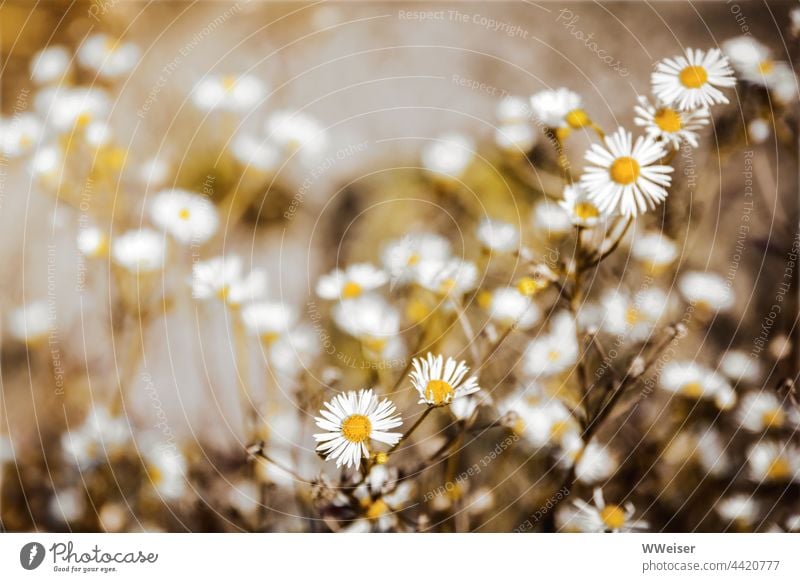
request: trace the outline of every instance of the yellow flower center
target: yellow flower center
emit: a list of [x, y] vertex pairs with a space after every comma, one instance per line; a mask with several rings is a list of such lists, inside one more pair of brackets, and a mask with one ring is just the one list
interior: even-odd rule
[[366, 517], [371, 520], [376, 520], [378, 519], [389, 511], [389, 506], [381, 499], [379, 499], [374, 502], [370, 504], [366, 512]]
[[106, 52], [111, 53], [115, 53], [119, 46], [119, 41], [113, 38], [109, 38], [105, 41], [104, 46]]
[[701, 398], [704, 392], [702, 384], [698, 382], [688, 382], [682, 386], [681, 391], [685, 396], [692, 398]]
[[268, 346], [275, 342], [279, 337], [279, 332], [265, 332], [260, 335], [262, 342]]
[[620, 529], [625, 523], [625, 513], [623, 509], [616, 505], [608, 505], [600, 511], [600, 515], [603, 522], [608, 528], [613, 530]]
[[774, 480], [786, 480], [791, 474], [791, 468], [787, 459], [783, 457], [776, 457], [770, 464], [766, 473], [766, 478]]
[[771, 60], [765, 60], [758, 64], [758, 71], [763, 75], [767, 75], [771, 73], [774, 69], [774, 62]]
[[627, 324], [631, 326], [635, 325], [641, 321], [641, 315], [638, 309], [634, 307], [629, 307], [626, 312], [625, 319]]
[[359, 284], [352, 281], [348, 281], [342, 288], [341, 297], [344, 299], [351, 299], [360, 296], [363, 290]]
[[452, 292], [455, 288], [457, 284], [456, 280], [452, 278], [447, 278], [441, 282], [440, 287], [439, 285], [439, 290], [441, 294], [446, 295]]
[[455, 501], [461, 498], [463, 494], [463, 491], [461, 485], [457, 483], [453, 483], [454, 486], [448, 491], [448, 495], [451, 499], [451, 500]]
[[684, 87], [691, 89], [696, 89], [701, 87], [708, 81], [708, 72], [701, 66], [694, 65], [696, 66], [689, 66], [680, 71], [679, 76], [679, 80]]
[[583, 201], [575, 204], [573, 208], [574, 215], [581, 220], [589, 220], [599, 217], [599, 211], [595, 205], [587, 201]]
[[191, 213], [189, 209], [187, 208], [182, 208], [178, 213], [178, 217], [182, 220], [187, 220], [191, 217]]
[[779, 428], [783, 425], [785, 418], [784, 413], [782, 409], [776, 409], [765, 411], [762, 415], [762, 421], [765, 427], [772, 428]]
[[522, 277], [517, 284], [517, 288], [520, 293], [525, 296], [531, 296], [536, 294], [547, 286], [546, 282], [529, 277]]
[[483, 290], [478, 295], [476, 300], [479, 307], [484, 309], [488, 309], [491, 305], [492, 301], [492, 296], [491, 292]]
[[676, 111], [667, 107], [657, 111], [654, 117], [654, 120], [656, 124], [663, 132], [674, 133], [682, 129], [682, 119], [680, 114]]
[[567, 432], [570, 427], [570, 422], [566, 420], [563, 420], [553, 423], [550, 432], [552, 438], [557, 440], [564, 436]]
[[226, 301], [230, 291], [230, 289], [228, 285], [224, 285], [218, 289], [217, 293], [217, 297], [222, 301]]
[[383, 338], [366, 337], [362, 339], [362, 344], [365, 349], [374, 353], [379, 354], [383, 351], [387, 344], [387, 340]]
[[449, 403], [453, 396], [455, 391], [449, 383], [442, 380], [432, 380], [428, 382], [425, 391], [425, 398], [432, 403], [436, 405], [440, 405]]
[[409, 266], [413, 266], [417, 264], [418, 264], [421, 259], [420, 255], [416, 253], [412, 253], [408, 258], [406, 262], [408, 267]]
[[152, 483], [156, 485], [160, 484], [163, 480], [163, 473], [157, 467], [153, 466], [148, 466], [146, 471], [148, 476], [152, 482]]
[[637, 161], [631, 157], [626, 156], [615, 159], [611, 166], [609, 171], [611, 179], [618, 184], [625, 185], [631, 184], [637, 180], [640, 172], [640, 167]]
[[236, 76], [228, 75], [222, 78], [222, 86], [226, 92], [231, 92], [235, 88], [237, 81]]
[[517, 418], [513, 426], [513, 430], [516, 434], [521, 435], [525, 432], [526, 426], [525, 421], [521, 418]]
[[550, 362], [555, 362], [559, 360], [561, 356], [561, 354], [559, 350], [553, 350], [549, 351], [547, 358]]
[[420, 322], [426, 318], [430, 314], [430, 310], [426, 304], [419, 299], [410, 301], [406, 309], [407, 318], [414, 322]]
[[564, 119], [571, 128], [578, 129], [586, 126], [591, 123], [591, 121], [587, 113], [582, 109], [574, 109], [566, 114]]
[[384, 452], [380, 452], [375, 455], [375, 462], [377, 465], [381, 465], [386, 463], [387, 462], [388, 462], [389, 457], [388, 453]]
[[571, 131], [570, 127], [560, 127], [555, 130], [555, 135], [558, 141], [564, 141], [569, 135]]
[[81, 112], [76, 118], [75, 123], [79, 128], [83, 128], [87, 126], [92, 120], [92, 116], [90, 112]]
[[347, 417], [342, 423], [341, 431], [344, 438], [353, 443], [362, 443], [368, 440], [371, 433], [371, 422], [367, 416], [359, 414], [354, 414]]
[[118, 170], [124, 166], [127, 156], [127, 152], [124, 148], [114, 147], [112, 148], [105, 148], [104, 155], [102, 158], [103, 162], [113, 169]]

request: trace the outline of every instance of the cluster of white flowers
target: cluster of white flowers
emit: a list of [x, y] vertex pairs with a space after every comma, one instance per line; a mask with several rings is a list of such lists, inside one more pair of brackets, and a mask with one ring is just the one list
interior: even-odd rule
[[527, 152], [537, 141], [517, 128], [531, 117], [562, 141], [570, 131], [592, 129], [601, 135], [603, 144], [593, 144], [585, 154], [587, 165], [579, 181], [568, 185], [564, 192], [563, 204], [574, 224], [587, 228], [595, 227], [604, 217], [618, 215], [629, 217], [644, 213], [666, 199], [673, 169], [668, 163], [670, 152], [685, 143], [693, 147], [699, 146], [698, 133], [709, 121], [709, 108], [715, 104], [729, 102], [721, 90], [735, 85], [733, 73], [726, 57], [717, 49], [705, 50], [687, 49], [686, 54], [663, 60], [656, 64], [652, 79], [653, 100], [643, 95], [634, 109], [636, 125], [644, 128], [645, 134], [635, 139], [630, 131], [620, 127], [608, 136], [604, 135], [585, 109], [581, 96], [567, 88], [545, 90], [531, 96], [528, 108], [519, 98], [507, 98], [497, 109], [502, 124], [498, 131], [498, 144]]
[[[562, 504], [553, 516], [560, 528], [590, 532], [629, 532], [648, 528], [629, 500], [609, 484], [628, 467], [613, 435], [604, 429], [622, 416], [607, 416], [632, 384], [648, 379], [662, 388], [655, 398], [687, 416], [697, 410], [711, 417], [677, 432], [663, 448], [662, 459], [671, 469], [692, 462], [714, 477], [728, 477], [745, 465], [751, 484], [800, 482], [800, 449], [785, 437], [800, 428], [800, 413], [785, 396], [762, 386], [766, 372], [746, 351], [723, 349], [716, 367], [705, 353], [688, 355], [667, 343], [688, 327], [677, 323], [682, 308], [701, 329], [732, 311], [737, 303], [730, 279], [683, 265], [681, 244], [642, 217], [665, 201], [677, 178], [672, 162], [681, 148], [699, 148], [715, 106], [726, 103], [736, 75], [788, 102], [796, 86], [790, 65], [773, 60], [767, 48], [748, 36], [709, 50], [690, 49], [654, 64], [648, 95], [639, 96], [630, 111], [640, 136], [621, 126], [606, 134], [592, 116], [589, 100], [564, 86], [526, 96], [507, 95], [496, 104], [493, 153], [526, 191], [522, 217], [500, 204], [458, 205], [459, 237], [432, 222], [398, 231], [343, 263], [331, 264], [311, 283], [315, 330], [310, 328], [294, 295], [277, 297], [277, 284], [262, 255], [246, 259], [220, 241], [241, 216], [236, 186], [223, 201], [215, 192], [179, 186], [170, 163], [159, 156], [137, 164], [136, 179], [141, 195], [138, 217], [81, 223], [74, 245], [84, 261], [113, 266], [108, 275], [121, 293], [158, 286], [165, 312], [182, 297], [197, 313], [222, 315], [230, 336], [247, 450], [254, 469], [222, 488], [229, 507], [243, 515], [255, 514], [268, 483], [280, 488], [312, 485], [310, 500], [331, 529], [343, 531], [399, 531], [408, 525], [399, 515], [416, 501], [417, 474], [469, 445], [467, 437], [497, 429], [514, 442], [520, 440], [534, 462], [592, 496]], [[119, 183], [130, 153], [118, 145], [110, 123], [116, 83], [135, 73], [142, 53], [137, 45], [103, 34], [88, 36], [73, 54], [63, 46], [50, 46], [33, 57], [29, 75], [38, 88], [31, 111], [0, 119], [0, 154], [24, 161], [41, 186], [65, 196], [78, 159], [97, 160], [88, 173], [100, 184]], [[303, 109], [263, 107], [273, 96], [269, 84], [250, 71], [204, 75], [188, 90], [194, 117], [226, 131], [226, 168], [238, 179], [272, 180], [292, 159], [305, 163], [321, 158], [330, 138], [324, 125]], [[194, 456], [132, 426], [116, 407], [93, 404], [81, 424], [61, 433], [62, 458], [72, 473], [96, 470], [133, 450], [149, 494], [176, 504], [189, 495]], [[425, 141], [418, 156], [424, 188], [443, 205], [482, 177], [478, 139], [450, 130]], [[37, 349], [56, 329], [53, 305], [40, 299], [10, 310], [8, 331], [22, 349]], [[484, 484], [464, 484], [427, 500], [426, 511], [480, 516], [495, 505], [495, 492]], [[716, 502], [716, 516], [743, 529], [754, 527], [760, 510], [758, 498], [737, 492]], [[47, 507], [53, 518], [69, 525], [87, 510], [79, 488], [55, 490]], [[618, 248], [625, 249], [641, 286], [617, 280], [611, 286], [598, 266]], [[557, 150], [540, 188], [521, 174], [537, 164], [541, 135]], [[590, 140], [580, 176], [569, 167], [565, 146], [575, 131]], [[98, 510], [98, 522], [110, 532], [125, 529], [128, 519], [120, 504], [109, 501]], [[248, 359], [257, 347], [265, 359], [267, 394], [262, 401], [250, 391], [255, 367]], [[717, 420], [740, 428], [746, 454], [738, 468]], [[423, 440], [410, 438], [427, 417], [448, 422]], [[403, 445], [416, 447], [407, 468], [394, 462]], [[291, 406], [316, 424], [317, 433], [285, 411]], [[102, 83], [78, 87], [75, 68]], [[15, 453], [0, 436], [0, 463]], [[649, 406], [642, 406], [641, 421], [657, 423]], [[335, 462], [336, 481], [318, 469]], [[313, 439], [319, 459], [300, 450]], [[343, 366], [354, 353], [364, 366]], [[151, 303], [138, 304], [142, 324]], [[454, 455], [446, 471], [457, 471], [459, 458]], [[264, 403], [280, 396], [290, 405]]]

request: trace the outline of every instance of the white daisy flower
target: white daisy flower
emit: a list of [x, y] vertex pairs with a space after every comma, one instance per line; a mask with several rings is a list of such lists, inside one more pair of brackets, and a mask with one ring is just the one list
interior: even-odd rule
[[469, 138], [457, 133], [448, 133], [440, 136], [423, 148], [421, 155], [422, 167], [439, 177], [448, 178], [459, 178], [466, 170], [473, 160], [475, 153], [475, 143]]
[[114, 416], [107, 409], [98, 407], [91, 410], [82, 425], [61, 435], [61, 445], [67, 460], [80, 468], [85, 469], [96, 463], [107, 460], [120, 453], [129, 441], [131, 436], [128, 419], [120, 416]]
[[266, 135], [282, 151], [284, 156], [288, 157], [299, 151], [306, 156], [315, 156], [320, 154], [327, 144], [327, 134], [318, 121], [305, 113], [282, 110], [274, 113], [268, 118], [266, 125]]
[[470, 515], [479, 515], [484, 514], [492, 509], [496, 504], [495, 494], [491, 488], [485, 486], [477, 489], [469, 495], [465, 501], [464, 506]]
[[251, 515], [261, 506], [260, 499], [260, 485], [254, 481], [249, 479], [241, 479], [236, 482], [232, 483], [226, 494], [226, 502], [241, 515]]
[[411, 382], [420, 395], [419, 403], [434, 406], [443, 406], [449, 404], [455, 399], [467, 396], [480, 390], [477, 376], [472, 376], [465, 378], [470, 369], [464, 361], [458, 361], [449, 357], [445, 362], [442, 355], [435, 356], [429, 352], [425, 358], [417, 357], [412, 360], [413, 369], [410, 374]]
[[241, 258], [237, 256], [230, 257], [218, 257], [202, 262], [193, 264], [192, 289], [193, 298], [202, 300], [216, 298], [234, 307], [257, 300], [262, 297], [266, 290], [266, 273], [260, 269], [254, 269], [248, 275], [243, 275]]
[[552, 202], [545, 199], [536, 204], [533, 209], [532, 216], [532, 224], [535, 230], [545, 232], [547, 236], [558, 237], [568, 234], [573, 231], [573, 226], [571, 214], [565, 210], [563, 206], [559, 203]]
[[86, 507], [84, 490], [76, 487], [55, 490], [48, 504], [48, 510], [51, 517], [61, 523], [69, 523], [80, 519], [84, 512]]
[[111, 100], [107, 93], [101, 89], [80, 87], [73, 88], [57, 86], [45, 89], [37, 93], [34, 102], [34, 107], [47, 126], [52, 126], [57, 132], [70, 131], [76, 126], [85, 127], [95, 121], [104, 120], [111, 108]]
[[762, 118], [756, 118], [748, 122], [747, 127], [747, 135], [750, 141], [755, 144], [761, 144], [766, 142], [772, 134], [773, 128], [772, 122]]
[[459, 297], [476, 288], [478, 284], [478, 270], [474, 263], [455, 258], [442, 261], [426, 261], [417, 265], [415, 281], [418, 285], [441, 296]]
[[523, 356], [523, 370], [526, 375], [535, 378], [546, 378], [560, 374], [572, 368], [577, 361], [579, 354], [579, 349], [575, 335], [575, 320], [567, 311], [562, 311], [551, 317], [550, 332], [546, 334], [541, 334], [529, 343]]
[[741, 426], [750, 431], [759, 433], [768, 429], [779, 429], [791, 424], [797, 424], [797, 414], [785, 408], [783, 404], [773, 393], [761, 391], [748, 393], [742, 400], [738, 413], [738, 418]]
[[437, 234], [421, 232], [408, 234], [387, 244], [382, 253], [383, 266], [389, 274], [393, 283], [405, 283], [414, 278], [416, 266], [425, 262], [442, 263], [451, 256], [451, 244], [445, 237]]
[[202, 244], [211, 238], [217, 230], [219, 220], [216, 208], [207, 198], [189, 191], [178, 189], [160, 191], [154, 197], [149, 206], [151, 220], [181, 243]]
[[53, 185], [57, 185], [60, 177], [65, 167], [65, 161], [62, 149], [56, 143], [39, 147], [33, 154], [28, 164], [28, 169], [32, 176], [43, 181], [48, 184]]
[[685, 300], [691, 304], [704, 310], [724, 312], [733, 307], [735, 300], [733, 292], [725, 280], [719, 275], [712, 273], [693, 271], [688, 271], [683, 274], [678, 281], [678, 289]]
[[691, 48], [686, 50], [685, 56], [664, 59], [658, 63], [651, 77], [652, 92], [659, 100], [668, 105], [675, 106], [682, 110], [692, 110], [720, 103], [729, 103], [720, 89], [735, 86], [733, 71], [719, 49], [712, 49], [705, 51]]
[[558, 203], [567, 213], [572, 224], [576, 226], [587, 228], [597, 226], [604, 216], [600, 209], [590, 200], [586, 190], [578, 183], [565, 186], [563, 193], [563, 200]]
[[679, 250], [677, 244], [672, 240], [660, 232], [654, 231], [650, 231], [636, 236], [633, 242], [631, 251], [632, 257], [643, 264], [647, 269], [655, 274], [663, 273], [677, 258], [679, 254]]
[[132, 71], [139, 61], [141, 51], [135, 44], [115, 39], [106, 34], [98, 33], [90, 36], [82, 43], [77, 52], [77, 59], [80, 65], [97, 73], [99, 77], [110, 79], [116, 79]]
[[58, 45], [48, 47], [37, 52], [31, 60], [30, 67], [30, 78], [35, 84], [40, 85], [58, 84], [69, 74], [71, 67], [71, 54], [65, 47]]
[[170, 446], [159, 442], [154, 437], [151, 442], [147, 442], [142, 448], [142, 457], [149, 482], [154, 488], [156, 493], [159, 497], [169, 501], [174, 501], [183, 496], [187, 489], [187, 472], [188, 466], [185, 456], [174, 446]]
[[253, 170], [265, 175], [273, 174], [279, 167], [283, 159], [281, 149], [273, 142], [264, 138], [257, 137], [250, 133], [242, 133], [235, 138], [231, 146], [231, 152], [235, 159], [247, 170]]
[[719, 408], [726, 409], [731, 408], [736, 403], [736, 394], [728, 382], [719, 374], [695, 362], [679, 361], [681, 362], [670, 362], [663, 368], [660, 380], [661, 387], [667, 391], [693, 399], [709, 399], [714, 401]]
[[760, 362], [747, 353], [741, 350], [731, 350], [724, 355], [720, 362], [720, 371], [734, 382], [743, 382], [756, 383], [761, 379], [762, 371]]
[[649, 527], [647, 522], [634, 519], [635, 509], [632, 503], [628, 502], [621, 506], [606, 503], [601, 488], [594, 488], [593, 505], [579, 499], [574, 501], [579, 513], [573, 518], [580, 531], [597, 533], [606, 532], [629, 532], [645, 530]]
[[111, 127], [106, 122], [94, 122], [85, 127], [84, 138], [88, 144], [98, 148], [102, 146], [109, 145], [112, 139], [113, 135]]
[[8, 315], [8, 328], [9, 332], [15, 339], [32, 345], [45, 339], [50, 331], [55, 314], [51, 315], [48, 304], [45, 300], [39, 300], [31, 302], [12, 310]]
[[698, 131], [708, 124], [710, 114], [708, 109], [681, 110], [660, 104], [652, 105], [646, 96], [640, 96], [638, 100], [639, 104], [634, 109], [636, 115], [633, 122], [638, 126], [644, 127], [647, 135], [655, 140], [660, 140], [670, 145], [677, 150], [683, 141], [694, 147], [698, 147]]
[[388, 348], [397, 349], [396, 337], [400, 330], [400, 313], [382, 297], [378, 295], [371, 294], [349, 301], [337, 303], [332, 310], [332, 317], [337, 326], [350, 335], [356, 338], [371, 351], [385, 356]]
[[40, 120], [36, 115], [29, 113], [20, 113], [11, 118], [0, 118], [0, 153], [9, 158], [16, 158], [33, 150], [39, 146], [43, 131]]
[[505, 326], [515, 325], [520, 329], [529, 329], [541, 320], [541, 311], [529, 296], [524, 295], [515, 287], [501, 287], [490, 292], [486, 291], [479, 294], [478, 302], [487, 312], [491, 320]]
[[145, 161], [138, 169], [138, 178], [140, 182], [147, 186], [158, 187], [166, 183], [173, 170], [171, 163], [163, 158], [154, 157]]
[[320, 277], [316, 287], [316, 292], [321, 298], [329, 300], [351, 300], [360, 297], [365, 293], [376, 289], [387, 283], [388, 277], [385, 272], [369, 263], [359, 263], [348, 266], [345, 270], [336, 269]]
[[533, 445], [538, 448], [550, 445], [561, 444], [564, 440], [580, 433], [580, 428], [575, 419], [563, 403], [553, 398], [532, 404], [526, 402], [518, 396], [514, 396], [499, 404], [499, 409], [504, 413], [513, 412], [518, 416], [512, 428], [516, 434], [523, 436]]
[[[414, 484], [407, 480], [396, 485], [393, 490], [372, 496], [365, 485], [357, 488], [354, 494], [360, 505], [363, 512], [363, 518], [355, 520], [341, 531], [347, 533], [367, 533], [373, 531], [383, 532], [396, 531], [401, 526], [397, 513], [403, 509], [412, 499], [415, 488]], [[380, 470], [381, 465], [375, 465], [371, 471]]]
[[749, 448], [748, 459], [751, 477], [758, 482], [770, 481], [775, 482], [800, 482], [800, 450], [796, 445], [767, 441], [761, 441]]
[[496, 128], [495, 133], [495, 142], [499, 148], [507, 152], [512, 153], [524, 154], [532, 150], [537, 142], [537, 135], [534, 129], [528, 123], [516, 123], [512, 124], [503, 124]]
[[793, 70], [787, 66], [777, 67], [773, 74], [773, 78], [770, 90], [773, 98], [783, 104], [787, 105], [796, 102], [798, 98], [797, 78]]
[[720, 501], [716, 504], [715, 509], [722, 519], [728, 522], [736, 522], [737, 525], [747, 528], [753, 525], [758, 517], [759, 513], [758, 506], [752, 495], [742, 494], [735, 494]]
[[632, 134], [621, 127], [615, 133], [604, 138], [605, 147], [594, 143], [584, 156], [589, 163], [581, 179], [581, 183], [588, 193], [589, 199], [597, 204], [598, 208], [603, 212], [611, 214], [618, 210], [624, 216], [635, 216], [655, 207], [667, 197], [667, 188], [671, 182], [670, 174], [674, 168], [657, 163], [666, 155], [663, 146], [649, 137], [640, 136], [633, 142]]
[[164, 240], [162, 235], [150, 229], [145, 228], [139, 230], [129, 231], [113, 239], [112, 244], [112, 257], [117, 264], [134, 273], [155, 271], [163, 267], [165, 256], [165, 247]]
[[482, 245], [487, 249], [501, 253], [510, 252], [519, 248], [520, 238], [520, 234], [519, 229], [515, 225], [502, 221], [484, 218], [477, 228], [477, 236]]
[[302, 372], [307, 371], [308, 367], [312, 360], [318, 356], [321, 350], [319, 336], [312, 326], [305, 324], [295, 326], [286, 334], [269, 345], [269, 356], [273, 370], [290, 378], [294, 378]]
[[720, 435], [719, 431], [708, 426], [698, 428], [690, 433], [682, 432], [669, 446], [671, 464], [685, 465], [687, 458], [694, 458], [709, 475], [722, 475], [729, 471], [731, 464], [727, 454], [728, 440]]
[[553, 90], [544, 90], [533, 95], [530, 100], [531, 107], [533, 114], [541, 123], [550, 128], [556, 129], [561, 128], [568, 128], [579, 129], [592, 123], [582, 106], [582, 98], [576, 93], [564, 87]]
[[722, 49], [729, 59], [731, 64], [742, 79], [751, 83], [771, 88], [780, 83], [787, 74], [792, 74], [791, 69], [786, 63], [773, 60], [770, 49], [751, 36], [742, 36], [726, 40], [722, 45]]
[[591, 484], [606, 479], [613, 473], [617, 466], [617, 462], [607, 447], [591, 441], [586, 447], [577, 431], [575, 432], [568, 432], [562, 440], [562, 449], [558, 460], [562, 467], [568, 468], [574, 465], [576, 478], [580, 483]]
[[696, 456], [701, 466], [709, 473], [713, 475], [718, 475], [726, 473], [729, 469], [731, 464], [726, 451], [728, 446], [727, 438], [723, 439], [719, 431], [709, 427], [697, 430], [698, 437], [697, 439]]
[[473, 394], [465, 397], [454, 399], [451, 403], [449, 409], [455, 418], [459, 420], [466, 421], [473, 417], [474, 413], [481, 404], [483, 404], [483, 398], [481, 398], [481, 394]]
[[80, 229], [77, 236], [77, 247], [80, 253], [91, 258], [97, 258], [106, 255], [109, 249], [108, 238], [104, 232], [100, 228], [93, 226], [89, 226]]
[[260, 301], [248, 304], [242, 309], [242, 320], [250, 333], [259, 337], [266, 345], [270, 345], [290, 332], [296, 323], [297, 317], [296, 311], [283, 303], [277, 302]]
[[387, 398], [380, 402], [370, 389], [349, 392], [335, 396], [330, 402], [325, 403], [325, 409], [320, 411], [321, 416], [315, 419], [317, 426], [326, 432], [313, 435], [318, 444], [317, 451], [325, 455], [327, 460], [336, 460], [337, 467], [341, 466], [359, 468], [362, 458], [368, 458], [370, 453], [368, 446], [369, 441], [373, 440], [393, 446], [399, 442], [403, 434], [389, 431], [402, 425], [401, 415], [397, 414], [395, 405]]
[[528, 122], [531, 120], [531, 109], [527, 99], [522, 97], [509, 95], [503, 98], [498, 104], [496, 108], [496, 116], [502, 125], [510, 125]]
[[121, 503], [109, 502], [102, 505], [97, 513], [100, 524], [101, 531], [109, 533], [120, 532], [126, 527], [131, 510]]
[[600, 306], [603, 311], [603, 319], [601, 328], [604, 332], [624, 337], [633, 342], [643, 342], [649, 340], [660, 322], [664, 320], [670, 308], [670, 299], [664, 292], [657, 288], [648, 288], [640, 291], [632, 297], [617, 289], [608, 291], [601, 299]]
[[236, 113], [248, 112], [260, 104], [265, 98], [268, 92], [265, 83], [252, 75], [242, 74], [232, 74], [220, 75], [216, 74], [205, 77], [196, 84], [192, 93], [192, 100], [197, 108], [206, 111], [214, 111], [218, 110]]

